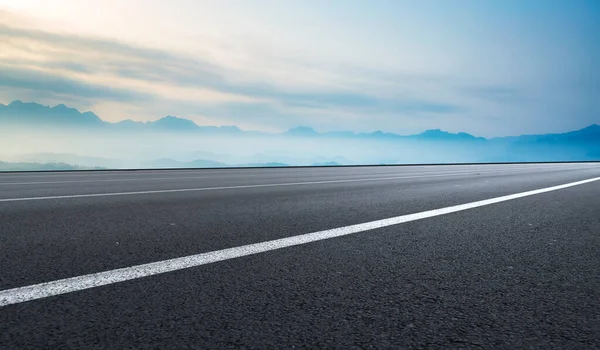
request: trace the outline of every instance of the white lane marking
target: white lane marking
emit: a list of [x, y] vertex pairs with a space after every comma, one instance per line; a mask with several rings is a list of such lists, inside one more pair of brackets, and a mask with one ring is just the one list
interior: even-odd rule
[[326, 230], [236, 247], [194, 255], [112, 270], [38, 284], [0, 291], [0, 307], [88, 289], [189, 268], [217, 262], [309, 243], [348, 235], [361, 232], [452, 213], [548, 192], [559, 190], [600, 180], [599, 177], [589, 179], [510, 195], [411, 214]]
[[[345, 166], [343, 167], [329, 167], [331, 168], [310, 167], [296, 168], [292, 167], [272, 168], [252, 168], [254, 167], [225, 169], [215, 168], [177, 169], [178, 168], [166, 169], [148, 169], [138, 170], [116, 169], [108, 171], [67, 171], [60, 173], [46, 172], [28, 173], [8, 172], [0, 173], [0, 179], [11, 179], [63, 177], [70, 178], [93, 176], [111, 177], [116, 176], [132, 176], [147, 175], [159, 173], [185, 173], [204, 172], [212, 174], [228, 174], [234, 172], [238, 174], [243, 173], [266, 171], [291, 172], [321, 170], [325, 171], [346, 169], [352, 166]], [[560, 168], [569, 169], [576, 167], [586, 168], [600, 165], [600, 163], [576, 163], [520, 164], [480, 164], [420, 165], [400, 165], [396, 166], [390, 165], [384, 168], [408, 170], [415, 169], [427, 169], [443, 171], [452, 168], [462, 167], [469, 171], [476, 171], [471, 168], [481, 168], [482, 170], [499, 169], [530, 169], [534, 166], [540, 169]], [[359, 166], [360, 169], [365, 171], [374, 170], [379, 171], [382, 166]]]
[[0, 199], [0, 203], [5, 202], [12, 202], [42, 200], [67, 199], [99, 197], [137, 195], [187, 192], [223, 190], [252, 188], [275, 187], [294, 186], [343, 183], [380, 181], [402, 179], [442, 177], [460, 176], [486, 174], [500, 174], [514, 172], [509, 170], [505, 171], [498, 171], [484, 172], [480, 171], [453, 173], [446, 173], [430, 175], [425, 175], [421, 174], [417, 175], [385, 177], [369, 178], [351, 179], [329, 180], [301, 182], [287, 183], [261, 184], [225, 186], [212, 187], [192, 188], [176, 189], [154, 190], [119, 192], [99, 193], [85, 194], [63, 195], [50, 196], [30, 197], [8, 198]]
[[[28, 201], [41, 200], [66, 199], [96, 197], [119, 196], [133, 195], [156, 194], [169, 193], [206, 191], [235, 189], [256, 188], [269, 187], [292, 186], [323, 184], [359, 182], [380, 181], [398, 179], [405, 179], [429, 177], [434, 177], [453, 176], [445, 174], [425, 176], [406, 176], [394, 177], [372, 178], [336, 180], [313, 181], [307, 182], [285, 183], [266, 184], [244, 185], [195, 188], [157, 190], [139, 191], [123, 192], [101, 193], [86, 194], [66, 195], [51, 196], [12, 198], [0, 199], [0, 202], [9, 202]], [[460, 174], [455, 176], [464, 175], [470, 174]]]
[[[83, 183], [106, 182], [112, 182], [145, 181], [175, 180], [196, 179], [208, 179], [223, 178], [223, 175], [219, 176], [203, 176], [181, 177], [168, 177], [146, 178], [141, 177], [139, 178], [115, 179], [105, 179], [83, 180], [73, 180], [51, 181], [22, 182], [12, 182], [0, 183], [0, 186], [19, 185], [28, 185], [51, 184], [74, 183]], [[244, 174], [243, 177], [256, 177], [260, 176], [264, 177], [264, 174]], [[377, 175], [391, 175], [395, 173], [388, 173], [386, 174], [374, 174]], [[331, 176], [338, 176], [341, 174], [329, 174]], [[429, 174], [427, 173], [418, 173], [421, 174]], [[324, 177], [325, 176], [329, 175], [324, 173]], [[365, 175], [370, 175], [368, 174], [362, 174]], [[350, 177], [352, 174], [349, 174]]]
[[[142, 181], [180, 180], [191, 179], [208, 179], [223, 178], [223, 175], [219, 176], [200, 176], [178, 177], [133, 178], [113, 179], [74, 180], [48, 181], [18, 182], [10, 182], [0, 183], [0, 186], [23, 185], [57, 184], [70, 183], [84, 183], [107, 182], [119, 182]], [[477, 173], [499, 173], [517, 171], [521, 170], [519, 167], [514, 169], [510, 169], [486, 170], [480, 171]], [[416, 173], [406, 172], [405, 175], [421, 175], [438, 174], [440, 171], [430, 171], [426, 172], [420, 172]], [[471, 174], [475, 172], [475, 170], [466, 170], [462, 172], [443, 173], [446, 174]], [[361, 174], [366, 176], [373, 175], [398, 175], [400, 172], [395, 172], [391, 173]], [[542, 170], [549, 169], [549, 167], [530, 167], [524, 169], [531, 170]], [[265, 176], [264, 174], [244, 174], [243, 177], [252, 177]], [[337, 176], [344, 175], [346, 174], [323, 174], [323, 176]], [[565, 168], [565, 170], [572, 170], [569, 168]], [[347, 174], [351, 176], [356, 174]]]
[[[75, 183], [85, 183], [108, 182], [117, 182], [140, 181], [149, 181], [172, 180], [199, 179], [208, 179], [223, 178], [223, 176], [193, 176], [191, 177], [168, 177], [146, 178], [139, 178], [117, 179], [105, 179], [83, 180], [74, 180], [52, 181], [19, 182], [12, 182], [0, 183], [0, 186], [21, 185], [29, 185], [52, 184]], [[246, 177], [255, 177], [261, 175], [254, 174], [249, 175], [243, 175]]]

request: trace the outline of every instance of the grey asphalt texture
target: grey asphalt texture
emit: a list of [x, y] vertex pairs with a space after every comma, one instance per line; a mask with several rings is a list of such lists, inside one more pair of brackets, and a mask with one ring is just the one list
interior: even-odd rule
[[[238, 348], [272, 349], [295, 348], [477, 348], [600, 349], [600, 181], [588, 184], [384, 228], [27, 302], [0, 307], [0, 349], [189, 349]], [[578, 164], [471, 165], [378, 167], [183, 170], [0, 174], [0, 291], [44, 282], [308, 233], [579, 181], [600, 176], [600, 163]], [[254, 187], [110, 196], [5, 201], [1, 199], [292, 183], [296, 185]]]

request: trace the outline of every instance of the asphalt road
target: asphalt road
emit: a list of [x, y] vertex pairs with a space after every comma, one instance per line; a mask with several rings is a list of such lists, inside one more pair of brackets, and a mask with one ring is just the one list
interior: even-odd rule
[[[587, 349], [600, 348], [600, 180], [487, 204], [481, 201], [600, 177], [600, 163], [558, 164], [202, 170], [62, 173], [0, 173], [0, 349], [251, 348], [492, 348]], [[22, 302], [11, 298], [30, 287], [42, 294], [50, 288], [37, 285], [101, 272], [125, 278], [120, 282], [89, 288], [81, 281], [66, 280], [77, 290], [56, 289], [52, 296], [41, 296]], [[129, 268], [154, 262], [165, 267], [165, 260], [213, 252], [223, 260], [158, 274], [134, 275]], [[468, 209], [444, 214], [442, 209], [475, 202], [480, 203]], [[383, 221], [377, 228], [353, 225]], [[319, 233], [319, 237], [307, 242], [307, 233]], [[281, 248], [271, 241], [296, 243]], [[260, 252], [254, 243], [267, 242]], [[251, 251], [245, 257], [236, 252]], [[346, 232], [335, 238], [334, 232]]]

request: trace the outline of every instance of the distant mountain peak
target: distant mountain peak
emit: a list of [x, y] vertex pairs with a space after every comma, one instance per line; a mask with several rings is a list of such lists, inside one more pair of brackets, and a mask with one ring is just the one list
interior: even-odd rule
[[80, 113], [77, 109], [69, 107], [64, 104], [60, 104], [50, 108], [53, 112], [60, 113], [79, 114], [85, 115], [89, 116], [91, 114], [97, 117], [96, 115], [90, 112]]
[[174, 130], [180, 130], [178, 131], [187, 130], [194, 130], [200, 127], [192, 121], [187, 119], [180, 118], [175, 116], [169, 115], [153, 122], [147, 123], [150, 125], [161, 129]]
[[[170, 115], [151, 122], [137, 122], [130, 119], [115, 123], [105, 122], [91, 111], [81, 112], [62, 103], [52, 107], [34, 102], [24, 102], [20, 100], [15, 100], [6, 105], [0, 103], [0, 124], [4, 125], [29, 128], [35, 130], [41, 127], [64, 127], [92, 128], [108, 130], [144, 131], [159, 131], [182, 132], [192, 131], [207, 135], [243, 136], [269, 135], [269, 133], [243, 130], [234, 125], [210, 126], [200, 126], [191, 120]], [[289, 136], [311, 138], [310, 137], [363, 138], [394, 140], [420, 140], [435, 142], [440, 141], [452, 143], [452, 142], [485, 141], [486, 139], [463, 132], [453, 133], [439, 129], [429, 129], [421, 133], [404, 136], [379, 130], [372, 132], [355, 133], [351, 131], [326, 132], [320, 133], [311, 127], [302, 125], [290, 129], [284, 132], [270, 135]], [[555, 142], [551, 140], [562, 140], [597, 143], [600, 138], [600, 125], [594, 124], [578, 130], [556, 134], [528, 135], [516, 136], [508, 138], [493, 138], [488, 140], [509, 140], [519, 139], [523, 142], [533, 142], [530, 140], [544, 140], [544, 142]]]
[[440, 129], [429, 129], [419, 134], [420, 135], [426, 136], [430, 135], [434, 136], [433, 135], [437, 136], [440, 135], [447, 135], [451, 133], [444, 131], [443, 131]]
[[96, 114], [90, 111], [85, 111], [87, 112], [82, 113], [82, 115], [89, 116], [93, 116], [97, 118], [99, 118]]
[[581, 131], [595, 131], [600, 130], [600, 125], [598, 124], [593, 124], [580, 130]]
[[146, 123], [140, 122], [138, 122], [131, 119], [127, 119], [115, 123], [115, 124], [130, 125], [140, 124], [144, 124]]
[[421, 133], [413, 136], [414, 137], [418, 137], [430, 139], [447, 140], [455, 139], [458, 140], [479, 139], [478, 138], [470, 134], [463, 132], [456, 133], [452, 133], [439, 129], [429, 129]]
[[86, 126], [96, 126], [106, 124], [98, 116], [91, 112], [80, 113], [77, 109], [68, 107], [62, 104], [52, 107], [32, 102], [23, 102], [19, 100], [14, 100], [9, 105], [2, 109], [2, 118], [9, 123], [13, 123], [23, 125], [39, 126], [39, 125], [64, 127], [73, 126], [81, 127]]
[[168, 121], [176, 121], [174, 120], [180, 121], [185, 119], [178, 117], [170, 115], [168, 115], [164, 117], [159, 120]]
[[315, 136], [319, 134], [319, 133], [312, 128], [307, 126], [297, 126], [299, 127], [292, 128], [287, 131], [286, 134], [290, 135], [305, 136]]
[[22, 105], [25, 103], [20, 100], [15, 100], [11, 102], [6, 106], [17, 106]]

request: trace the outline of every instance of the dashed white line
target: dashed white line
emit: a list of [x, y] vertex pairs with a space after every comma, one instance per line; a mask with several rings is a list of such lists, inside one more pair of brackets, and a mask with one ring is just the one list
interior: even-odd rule
[[[134, 178], [106, 179], [82, 180], [45, 181], [21, 182], [12, 182], [0, 183], [0, 186], [32, 185], [49, 184], [81, 183], [92, 183], [115, 182], [148, 181], [177, 180], [202, 179], [209, 179], [222, 178], [222, 176], [194, 176], [192, 177], [167, 177], [145, 178]], [[251, 174], [253, 175], [243, 175], [249, 177], [255, 177], [260, 175]]]
[[[137, 181], [140, 179], [147, 180], [189, 179], [214, 178], [219, 178], [225, 175], [245, 173], [245, 176], [264, 176], [264, 174], [248, 174], [252, 172], [258, 172], [266, 170], [274, 170], [278, 173], [287, 172], [298, 172], [299, 169], [293, 168], [274, 168], [268, 169], [247, 167], [249, 168], [215, 169], [208, 168], [188, 169], [146, 170], [140, 170], [130, 171], [126, 170], [102, 171], [98, 172], [76, 171], [60, 173], [43, 173], [45, 172], [33, 173], [17, 174], [10, 172], [0, 173], [0, 180], [11, 179], [17, 179], [21, 181], [15, 182], [0, 182], [0, 186], [8, 185], [51, 184], [63, 183], [100, 182]], [[598, 163], [576, 163], [574, 164], [549, 164], [527, 165], [514, 164], [502, 165], [489, 164], [477, 165], [461, 165], [465, 170], [473, 172], [477, 170], [484, 172], [501, 171], [514, 171], [522, 169], [532, 170], [539, 169], [568, 169], [585, 168], [598, 165]], [[163, 173], [173, 173], [171, 172], [184, 173], [196, 173], [201, 172], [211, 176], [165, 177], [140, 178], [139, 176], [143, 175]], [[443, 171], [447, 171], [449, 167], [456, 167], [452, 165], [437, 165], [433, 166], [414, 166], [402, 167], [402, 172], [406, 169], [426, 169], [430, 172]], [[71, 180], [40, 180], [28, 182], [23, 182], [22, 180], [27, 178], [38, 179], [52, 178], [53, 177], [60, 177], [69, 179]], [[108, 177], [109, 179], [81, 180], [75, 180], [78, 178], [86, 178], [90, 176]], [[119, 176], [136, 177], [130, 178], [110, 179], [109, 178]], [[340, 170], [346, 167], [332, 167], [327, 170]], [[313, 170], [309, 168], [302, 168], [299, 170]], [[468, 169], [474, 167], [478, 169]], [[363, 175], [370, 175], [366, 173]]]
[[[12, 202], [42, 200], [83, 198], [96, 197], [121, 196], [169, 193], [206, 191], [268, 187], [291, 186], [313, 185], [322, 184], [380, 181], [388, 180], [441, 177], [476, 175], [486, 174], [487, 175], [499, 174], [520, 173], [516, 170], [512, 169], [510, 170], [478, 171], [441, 173], [433, 174], [431, 172], [400, 176], [382, 177], [373, 177], [354, 179], [326, 180], [316, 181], [285, 183], [257, 184], [210, 187], [173, 189], [117, 192], [82, 194], [61, 195], [30, 197], [6, 198], [0, 198], [0, 203], [5, 202]], [[178, 178], [152, 178], [150, 179], [129, 179], [97, 180], [101, 182], [124, 181], [137, 181], [171, 179], [180, 179]], [[62, 183], [60, 182], [40, 182], [36, 183], [18, 183], [21, 184], [41, 184]], [[65, 181], [65, 183], [74, 182], [89, 182], [86, 180], [80, 181]], [[568, 171], [573, 169], [564, 169]]]
[[502, 174], [516, 172], [513, 170], [508, 170], [504, 171], [479, 171], [463, 172], [441, 173], [436, 174], [426, 173], [416, 174], [407, 176], [375, 177], [351, 179], [328, 180], [285, 183], [257, 184], [241, 185], [209, 187], [174, 189], [136, 191], [82, 194], [29, 197], [7, 198], [0, 199], [0, 203], [5, 202], [13, 202], [43, 200], [69, 199], [98, 197], [137, 195], [189, 192], [240, 189], [272, 187], [295, 186], [326, 184], [362, 182], [380, 181], [402, 179], [427, 178], [461, 176], [485, 174]]
[[215, 251], [124, 268], [53, 281], [44, 283], [0, 291], [0, 307], [88, 289], [165, 273], [241, 257], [343, 236], [366, 231], [400, 224], [485, 206], [516, 199], [571, 187], [598, 181], [600, 177], [589, 179], [505, 196], [406, 215], [321, 231]]
[[[228, 186], [208, 187], [176, 189], [121, 192], [101, 193], [65, 195], [34, 197], [9, 198], [0, 199], [0, 202], [9, 202], [30, 201], [41, 200], [64, 199], [99, 197], [134, 195], [157, 194], [187, 192], [192, 192], [235, 189], [256, 188], [272, 187], [293, 186], [341, 183], [380, 181], [398, 179], [405, 179], [429, 177], [434, 177], [453, 176], [446, 174], [438, 174], [440, 175], [418, 176], [403, 176], [391, 177], [369, 178], [356, 179], [334, 180], [315, 181], [287, 183], [261, 184]], [[468, 174], [459, 174], [462, 175], [470, 175]]]

